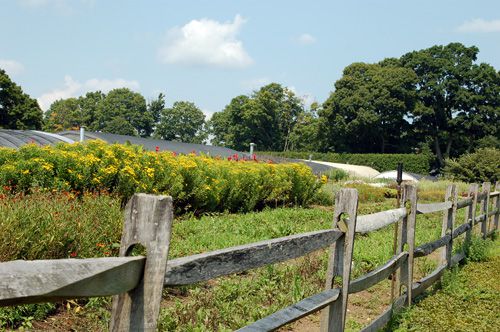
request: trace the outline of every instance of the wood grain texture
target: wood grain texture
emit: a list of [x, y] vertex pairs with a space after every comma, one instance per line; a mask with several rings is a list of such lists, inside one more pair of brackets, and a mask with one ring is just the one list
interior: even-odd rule
[[439, 279], [446, 269], [448, 267], [445, 265], [441, 265], [428, 275], [415, 283], [413, 285], [412, 289], [414, 296], [420, 295], [422, 293], [430, 286], [435, 283]]
[[494, 195], [495, 193], [493, 200], [492, 205], [495, 210], [495, 215], [493, 216], [492, 225], [492, 231], [494, 231], [498, 230], [498, 228], [500, 217], [500, 181], [497, 181], [495, 185], [495, 190]]
[[465, 223], [469, 223], [470, 227], [469, 230], [467, 230], [465, 238], [465, 246], [469, 246], [471, 242], [471, 238], [475, 222], [475, 218], [477, 202], [478, 188], [478, 184], [471, 184], [469, 187], [468, 195], [469, 197], [472, 201], [471, 205], [466, 209], [465, 214]]
[[387, 262], [383, 265], [351, 282], [349, 288], [349, 292], [350, 294], [359, 292], [364, 290], [389, 277], [408, 257], [408, 253], [402, 252], [392, 258]]
[[467, 198], [465, 199], [459, 200], [457, 203], [457, 209], [459, 209], [470, 206], [472, 204], [473, 200], [472, 198]]
[[170, 240], [173, 217], [172, 198], [167, 196], [159, 196], [143, 194], [135, 194], [128, 203], [125, 209], [125, 219], [121, 242], [120, 256], [128, 256], [134, 245], [141, 244], [146, 248], [146, 259], [143, 276], [138, 286], [132, 290], [114, 297], [110, 327], [110, 331], [155, 331], [159, 313]]
[[356, 232], [361, 233], [366, 233], [374, 231], [382, 228], [394, 223], [398, 221], [402, 218], [406, 216], [407, 211], [404, 207], [396, 209], [389, 210], [367, 215], [359, 216], [357, 220], [356, 227]]
[[448, 201], [448, 202], [431, 203], [427, 204], [423, 204], [421, 203], [417, 204], [417, 213], [420, 214], [425, 214], [439, 212], [447, 210], [451, 208], [452, 204], [452, 203]]
[[450, 235], [450, 238], [441, 252], [441, 264], [447, 264], [449, 268], [451, 265], [451, 261], [453, 241], [452, 233], [454, 228], [454, 220], [455, 222], [457, 207], [456, 209], [457, 195], [457, 189], [455, 184], [450, 184], [447, 188], [445, 196], [445, 202], [451, 202], [451, 207], [447, 210], [445, 210], [443, 214], [442, 229], [441, 236]]
[[451, 235], [446, 235], [434, 241], [426, 243], [415, 248], [414, 253], [414, 258], [422, 257], [426, 256], [430, 254], [439, 248], [440, 248], [444, 246], [449, 243], [451, 239]]
[[484, 219], [482, 220], [481, 227], [481, 232], [483, 239], [486, 239], [488, 231], [489, 217], [488, 219], [489, 205], [490, 197], [489, 192], [490, 194], [491, 184], [488, 182], [484, 182], [482, 186], [482, 190], [483, 194], [486, 194], [486, 198], [481, 202], [481, 214], [484, 215]]
[[407, 219], [406, 236], [406, 241], [408, 245], [408, 257], [407, 261], [403, 262], [402, 270], [407, 272], [402, 274], [401, 278], [406, 278], [406, 280], [401, 279], [399, 283], [405, 284], [407, 297], [407, 301], [406, 305], [410, 306], [413, 298], [412, 292], [414, 261], [415, 235], [416, 229], [417, 200], [417, 187], [410, 184], [405, 184], [403, 188], [402, 204], [409, 205], [409, 210], [406, 219]]
[[299, 302], [272, 314], [252, 324], [237, 330], [242, 332], [265, 331], [272, 331], [317, 311], [336, 301], [339, 297], [340, 289], [336, 288], [332, 289], [326, 290], [321, 293], [314, 295], [302, 300]]
[[145, 260], [141, 255], [137, 257], [118, 257], [83, 259], [70, 259], [23, 261], [15, 261], [0, 263], [0, 306], [31, 303], [50, 302], [59, 300], [86, 297], [115, 295], [128, 291], [136, 287], [142, 277]]
[[335, 242], [343, 233], [338, 230], [331, 229], [295, 235], [238, 246], [196, 255], [173, 259], [168, 262], [164, 282], [165, 286], [184, 285], [209, 280], [214, 278], [255, 268], [303, 256], [309, 253], [329, 246]]
[[387, 309], [375, 319], [368, 325], [361, 330], [361, 332], [376, 332], [382, 329], [390, 320], [395, 311], [401, 308], [407, 301], [407, 295], [405, 294], [396, 299], [390, 306], [388, 309]]
[[467, 231], [471, 228], [470, 224], [466, 223], [468, 224], [463, 224], [453, 230], [452, 237], [453, 239], [456, 238]]
[[336, 194], [333, 224], [333, 228], [338, 230], [341, 223], [345, 232], [330, 249], [330, 258], [327, 273], [326, 286], [326, 290], [334, 288], [334, 279], [339, 276], [342, 277], [341, 299], [331, 304], [322, 311], [321, 331], [336, 332], [344, 331], [348, 297], [354, 240], [356, 225], [358, 201], [358, 192], [354, 189], [342, 189]]

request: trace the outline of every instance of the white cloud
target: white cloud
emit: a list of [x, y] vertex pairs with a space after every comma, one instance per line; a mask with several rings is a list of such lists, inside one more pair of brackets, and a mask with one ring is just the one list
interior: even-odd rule
[[460, 25], [457, 29], [457, 31], [462, 32], [478, 32], [482, 33], [493, 32], [500, 32], [500, 19], [492, 20], [486, 20], [479, 18], [473, 19], [465, 22]]
[[316, 99], [312, 94], [307, 92], [305, 93], [298, 92], [296, 88], [293, 86], [287, 88], [292, 92], [301, 100], [303, 104], [306, 108], [310, 108], [311, 104], [316, 101]]
[[90, 79], [82, 83], [74, 80], [70, 75], [66, 75], [64, 79], [64, 87], [55, 89], [41, 95], [37, 100], [40, 106], [44, 111], [48, 109], [53, 102], [61, 99], [65, 99], [82, 95], [90, 91], [101, 91], [106, 93], [115, 88], [119, 88], [126, 87], [135, 90], [139, 90], [139, 83], [136, 81], [130, 81], [122, 79], [116, 79], [112, 80], [104, 79]]
[[207, 19], [193, 20], [181, 27], [177, 27], [170, 29], [167, 33], [166, 43], [160, 48], [159, 53], [160, 60], [165, 63], [201, 66], [210, 66], [230, 68], [240, 68], [248, 66], [254, 62], [245, 50], [241, 41], [236, 38], [241, 27], [246, 22], [240, 15], [236, 15], [234, 21], [222, 23], [214, 20]]
[[316, 38], [313, 36], [307, 33], [303, 33], [296, 38], [298, 39], [296, 39], [299, 44], [306, 45], [312, 44], [316, 42]]
[[0, 59], [0, 69], [4, 69], [10, 77], [11, 76], [16, 75], [20, 73], [24, 70], [24, 66], [19, 62], [14, 60], [2, 59]]

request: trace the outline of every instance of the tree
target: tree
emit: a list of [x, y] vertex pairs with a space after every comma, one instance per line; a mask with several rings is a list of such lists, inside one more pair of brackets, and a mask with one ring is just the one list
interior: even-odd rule
[[416, 76], [411, 69], [394, 66], [390, 60], [379, 64], [353, 63], [344, 69], [343, 76], [335, 84], [335, 90], [323, 105], [320, 115], [319, 129], [322, 140], [323, 150], [332, 150], [342, 152], [398, 152], [404, 144], [410, 125], [407, 119], [415, 104], [415, 98], [414, 85], [416, 81]]
[[43, 121], [43, 113], [36, 100], [31, 98], [28, 94], [24, 93], [20, 87], [11, 80], [4, 70], [0, 69], [0, 128], [17, 129], [41, 129]]
[[296, 123], [290, 135], [290, 140], [289, 149], [293, 151], [313, 151], [317, 150], [318, 146], [319, 121], [317, 113], [319, 106], [315, 101], [311, 106], [311, 109], [303, 112], [298, 116]]
[[225, 145], [240, 150], [246, 150], [250, 143], [255, 143], [260, 150], [284, 150], [290, 148], [290, 139], [294, 128], [303, 109], [301, 101], [288, 89], [276, 83], [271, 83], [254, 92], [250, 97], [242, 95], [233, 98], [223, 111], [214, 114], [208, 125], [210, 133], [214, 136], [212, 143]]
[[[152, 114], [148, 112], [145, 99], [141, 94], [132, 91], [126, 88], [119, 88], [109, 92], [102, 102], [102, 109], [97, 118], [95, 129], [117, 134], [116, 129], [121, 128], [119, 133], [130, 132], [129, 125], [125, 131], [124, 121], [129, 123], [134, 130], [128, 135], [138, 135], [142, 137], [150, 136], [153, 131], [153, 118]], [[109, 124], [114, 120], [113, 125]]]
[[45, 112], [44, 126], [44, 130], [55, 132], [66, 130], [75, 130], [79, 128], [83, 123], [82, 122], [80, 108], [79, 104], [79, 100], [75, 98], [71, 98], [65, 99], [58, 100], [52, 103], [49, 109]]
[[433, 143], [433, 147], [440, 165], [444, 165], [444, 159], [449, 156], [453, 157], [471, 148], [475, 141], [489, 135], [498, 137], [499, 109], [500, 100], [499, 85], [499, 75], [494, 68], [486, 64], [475, 64], [479, 50], [476, 46], [466, 47], [459, 43], [452, 43], [445, 46], [434, 46], [430, 48], [405, 54], [400, 59], [402, 66], [413, 70], [418, 77], [417, 88], [418, 103], [412, 115], [415, 130], [421, 141], [428, 137]]
[[99, 131], [98, 118], [102, 116], [103, 108], [103, 102], [106, 96], [105, 94], [100, 91], [96, 91], [94, 92], [87, 92], [85, 96], [80, 96], [78, 99], [78, 103], [80, 108], [81, 116], [81, 124], [91, 131]]
[[185, 101], [179, 101], [174, 103], [172, 107], [163, 109], [160, 116], [160, 121], [155, 132], [155, 136], [162, 139], [190, 143], [196, 143], [201, 144], [207, 137], [204, 131], [205, 115], [194, 103]]

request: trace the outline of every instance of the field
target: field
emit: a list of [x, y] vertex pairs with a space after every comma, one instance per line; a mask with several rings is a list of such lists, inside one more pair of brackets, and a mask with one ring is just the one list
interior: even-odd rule
[[[78, 198], [70, 193], [46, 192], [34, 192], [29, 195], [19, 194], [3, 196], [0, 202], [0, 232], [6, 235], [0, 245], [0, 260], [75, 257], [100, 257], [117, 255], [122, 225], [121, 197], [105, 194], [87, 194]], [[324, 285], [327, 261], [326, 249], [286, 263], [278, 264], [192, 286], [165, 289], [159, 325], [160, 330], [179, 331], [227, 331], [236, 329], [321, 290]], [[364, 184], [327, 181], [314, 203], [310, 208], [294, 207], [266, 208], [262, 211], [243, 214], [208, 213], [200, 217], [190, 213], [178, 217], [174, 224], [170, 257], [179, 257], [251, 242], [331, 227], [334, 192], [344, 185], [357, 188], [360, 194], [359, 214], [367, 214], [395, 207], [394, 189], [376, 188]], [[66, 330], [70, 327], [106, 330], [110, 309], [110, 298], [97, 298], [55, 304], [29, 305], [0, 309], [0, 328], [20, 327]], [[355, 243], [353, 279], [383, 263], [392, 256], [393, 228], [387, 228], [367, 235], [358, 235]], [[386, 281], [368, 290], [351, 296], [347, 323], [348, 331], [356, 331], [379, 314], [390, 301], [390, 281]], [[418, 245], [439, 237], [441, 230], [441, 215], [418, 216], [416, 240]], [[421, 201], [442, 201], [447, 182], [431, 183], [421, 182], [419, 194]], [[437, 266], [432, 257], [417, 259], [416, 277], [423, 276]], [[314, 315], [293, 324], [286, 329], [300, 330], [318, 327], [319, 315]], [[465, 192], [468, 186], [459, 183], [460, 192]]]

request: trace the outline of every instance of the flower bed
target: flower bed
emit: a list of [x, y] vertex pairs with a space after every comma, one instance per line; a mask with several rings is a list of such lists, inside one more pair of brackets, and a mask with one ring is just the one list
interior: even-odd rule
[[187, 155], [176, 155], [170, 152], [146, 152], [141, 147], [115, 144], [110, 145], [100, 141], [90, 141], [83, 144], [79, 143], [40, 147], [33, 144], [24, 146], [18, 150], [4, 148], [0, 148], [0, 183], [5, 191], [28, 193], [35, 188], [39, 190], [56, 190], [71, 191], [78, 195], [87, 192], [107, 192], [117, 194], [125, 201], [135, 192], [141, 192], [171, 195], [174, 200], [177, 212], [188, 211], [198, 212], [217, 211], [249, 211], [269, 205], [307, 204], [314, 195], [321, 184], [308, 167], [301, 164], [271, 164], [249, 161], [222, 160], [205, 156]]

